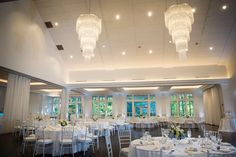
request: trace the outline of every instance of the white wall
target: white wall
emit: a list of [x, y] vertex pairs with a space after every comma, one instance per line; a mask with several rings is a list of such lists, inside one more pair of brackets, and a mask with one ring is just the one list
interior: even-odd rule
[[232, 58], [231, 59], [228, 64], [227, 68], [228, 70], [228, 74], [231, 78], [228, 83], [221, 84], [223, 97], [224, 105], [224, 111], [230, 111], [232, 112], [234, 117], [236, 117], [236, 61], [236, 52], [235, 52], [233, 53], [232, 54], [230, 58]]
[[65, 81], [66, 72], [63, 65], [63, 62], [50, 35], [43, 22], [39, 14], [34, 5], [34, 2], [30, 0], [21, 0], [12, 2], [5, 3], [1, 3], [0, 8], [0, 21], [1, 25], [0, 34], [0, 45], [1, 49], [0, 54], [0, 66], [1, 66], [29, 75], [51, 82], [63, 85]]
[[69, 71], [69, 82], [80, 82], [78, 81], [85, 82], [83, 81], [94, 82], [107, 80], [118, 81], [124, 81], [136, 79], [143, 80], [151, 80], [166, 79], [166, 78], [173, 79], [183, 79], [204, 78], [222, 78], [227, 77], [227, 72], [225, 66], [210, 65], [208, 66], [192, 66], [184, 67], [162, 68], [149, 68], [131, 69], [127, 69], [105, 70], [101, 70], [79, 71]]
[[42, 94], [34, 93], [30, 93], [29, 106], [29, 113], [33, 114], [40, 113], [42, 109], [43, 103], [43, 96]]

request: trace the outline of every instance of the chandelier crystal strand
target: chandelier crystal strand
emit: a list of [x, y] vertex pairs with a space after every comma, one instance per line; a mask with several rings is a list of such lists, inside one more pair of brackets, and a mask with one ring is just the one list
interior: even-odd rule
[[80, 45], [82, 50], [82, 54], [85, 59], [90, 59], [95, 56], [94, 52], [95, 46], [96, 48], [96, 43], [98, 39], [101, 32], [101, 19], [99, 19], [96, 15], [92, 14], [82, 14], [78, 17], [76, 25], [76, 31], [78, 34], [78, 38], [80, 41]]
[[190, 33], [192, 29], [192, 25], [194, 21], [193, 13], [192, 11], [192, 7], [186, 3], [182, 3], [184, 4], [171, 5], [173, 6], [169, 7], [165, 13], [165, 25], [168, 29], [169, 30], [169, 34], [172, 36], [172, 40], [175, 44], [176, 48], [176, 50], [179, 54], [180, 59], [182, 57], [186, 58], [186, 53], [188, 50], [188, 43], [190, 39]]

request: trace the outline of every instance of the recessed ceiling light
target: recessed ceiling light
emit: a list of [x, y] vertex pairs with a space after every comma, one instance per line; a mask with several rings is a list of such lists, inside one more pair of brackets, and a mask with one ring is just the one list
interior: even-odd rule
[[169, 43], [172, 43], [171, 39], [170, 41], [169, 39]]
[[124, 51], [123, 50], [122, 55], [126, 55], [126, 52]]
[[73, 57], [71, 54], [70, 58], [72, 59]]
[[49, 92], [61, 92], [63, 90], [61, 89], [40, 89], [40, 91]]
[[211, 46], [210, 45], [209, 50], [213, 50], [215, 48]]
[[195, 13], [196, 12], [196, 8], [192, 8], [192, 12]]
[[107, 45], [102, 45], [103, 48], [107, 47], [105, 46]]
[[152, 54], [154, 52], [151, 50], [149, 50], [149, 54]]
[[153, 13], [150, 11], [149, 10], [147, 14], [150, 18], [151, 17]]
[[120, 15], [118, 14], [115, 16], [116, 20], [119, 20], [120, 19]]
[[55, 22], [54, 25], [57, 26], [60, 24], [57, 22]]
[[229, 7], [225, 4], [223, 5], [222, 6], [222, 10], [225, 10]]

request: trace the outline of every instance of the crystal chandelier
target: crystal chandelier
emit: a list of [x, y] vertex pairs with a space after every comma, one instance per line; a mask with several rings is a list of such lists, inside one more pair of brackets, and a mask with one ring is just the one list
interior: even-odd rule
[[191, 25], [193, 24], [194, 20], [192, 9], [193, 8], [189, 5], [185, 3], [182, 4], [172, 5], [173, 6], [169, 7], [165, 13], [165, 25], [168, 29], [169, 30], [169, 34], [172, 36], [172, 40], [175, 44], [176, 48], [176, 50], [179, 54], [180, 59], [181, 58], [185, 58], [186, 57], [186, 53], [188, 50], [188, 42], [190, 39], [190, 33], [192, 29]]
[[99, 19], [96, 15], [92, 14], [82, 14], [78, 17], [76, 25], [76, 31], [78, 34], [78, 38], [80, 41], [80, 45], [82, 50], [82, 54], [84, 58], [89, 60], [96, 55], [94, 53], [95, 46], [96, 48], [96, 43], [101, 32], [101, 19]]

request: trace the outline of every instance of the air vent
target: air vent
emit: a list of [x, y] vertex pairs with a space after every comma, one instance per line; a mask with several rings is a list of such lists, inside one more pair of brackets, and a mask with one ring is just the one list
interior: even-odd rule
[[63, 45], [56, 45], [57, 49], [60, 50], [64, 50]]
[[48, 22], [45, 22], [46, 27], [49, 28], [53, 28], [53, 23], [52, 25], [51, 21], [46, 21]]

